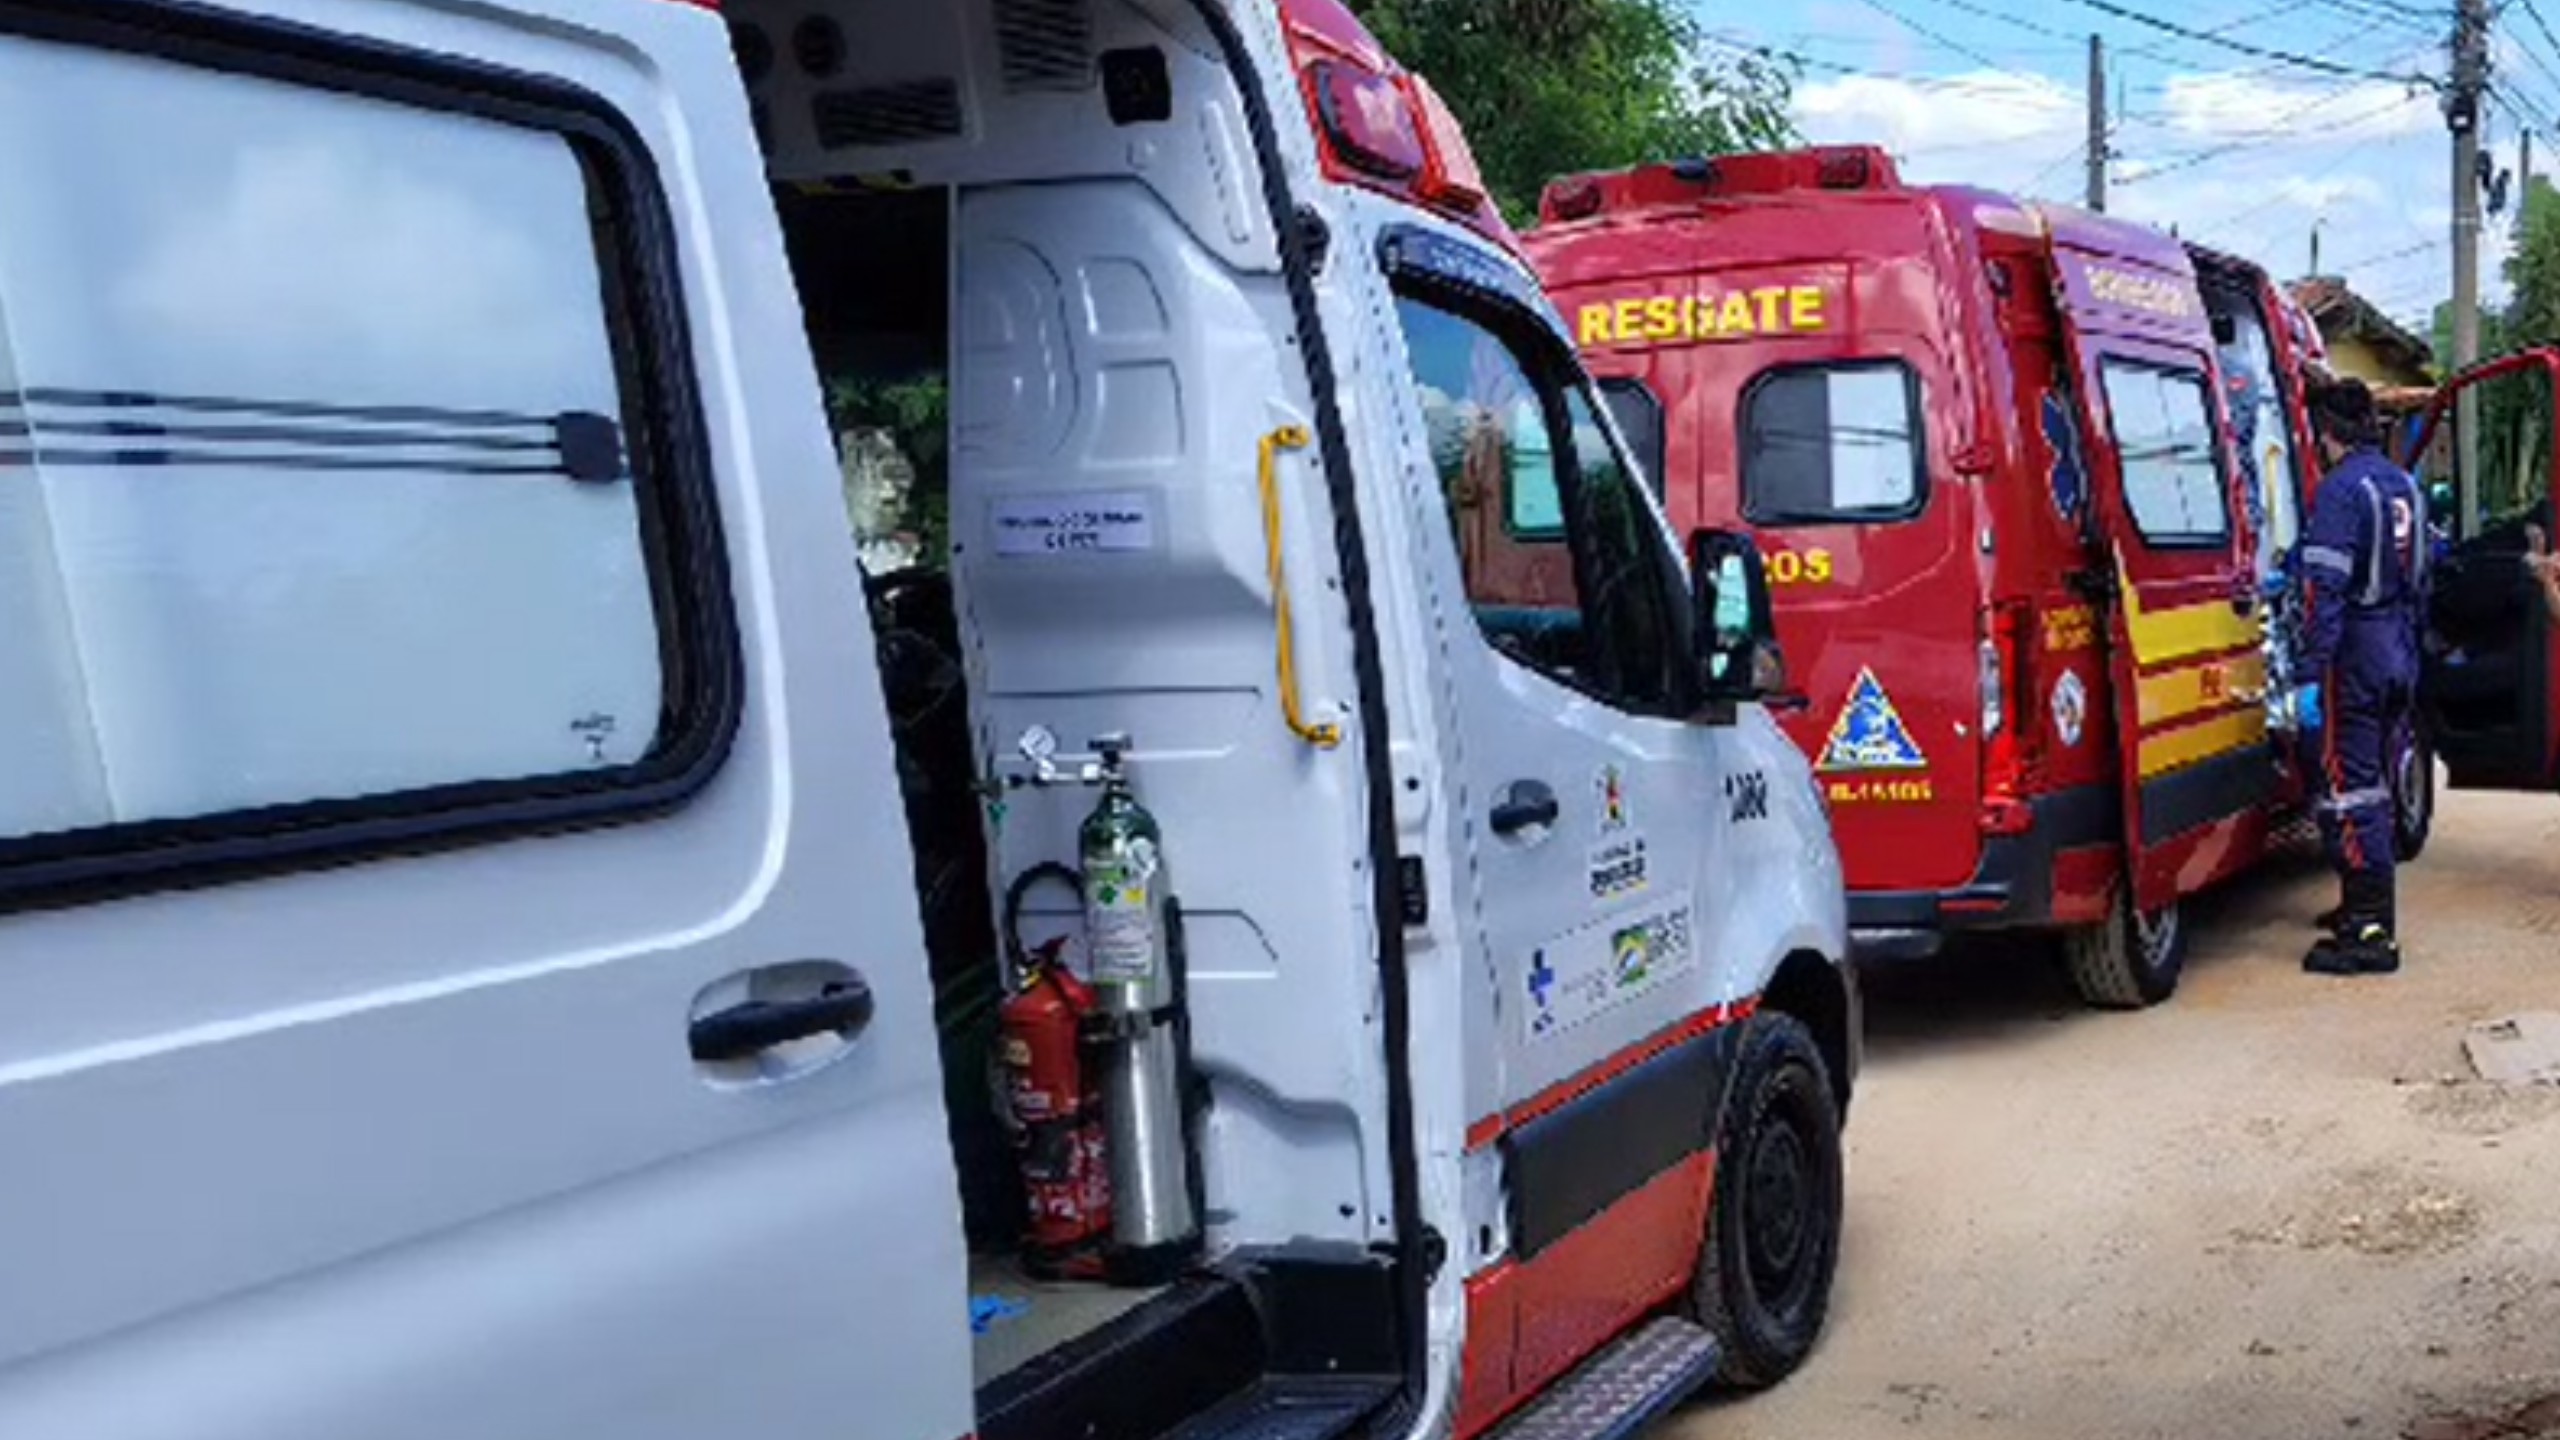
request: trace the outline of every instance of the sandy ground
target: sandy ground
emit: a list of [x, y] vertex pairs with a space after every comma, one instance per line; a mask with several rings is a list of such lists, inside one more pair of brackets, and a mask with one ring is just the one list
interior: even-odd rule
[[2559, 1434], [2560, 1367], [2560, 1090], [2502, 1091], [2472, 1079], [2460, 1046], [2466, 1024], [2527, 1008], [2560, 1010], [2560, 798], [2446, 796], [2433, 847], [2401, 879], [2407, 969], [2394, 979], [2322, 980], [2298, 971], [2309, 920], [2334, 891], [2316, 862], [2285, 864], [2200, 906], [2186, 985], [2170, 1004], [2139, 1016], [2084, 1013], [2041, 956], [1979, 952], [1870, 975], [1870, 1066], [1850, 1128], [1849, 1216], [1831, 1331], [1805, 1370], [1774, 1393], [1692, 1409], [1671, 1431], [1685, 1440], [1857, 1440], [1864, 1436], [2226, 1440], [2405, 1436], [2444, 1440]]

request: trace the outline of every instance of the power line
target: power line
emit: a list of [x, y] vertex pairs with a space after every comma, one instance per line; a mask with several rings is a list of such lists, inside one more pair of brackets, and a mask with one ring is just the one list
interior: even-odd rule
[[1900, 25], [1945, 48], [1974, 60], [1993, 70], [2008, 70], [2009, 66], [1968, 45], [1951, 39], [1912, 19], [1881, 0], [1861, 0], [1866, 6]]
[[1708, 33], [1701, 38], [1740, 56], [1783, 59], [1807, 68], [1833, 74], [1906, 84], [1923, 91], [1985, 92], [2015, 89], [2021, 82], [2042, 82], [2043, 76], [2002, 66], [1999, 76], [1934, 76], [1884, 70], [1826, 59], [1781, 46], [1738, 39], [1725, 34]]
[[2450, 239], [2439, 237], [2380, 254], [2361, 257], [2355, 260], [2338, 262], [2334, 268], [2337, 274], [2343, 275], [2350, 270], [2383, 264], [2447, 248], [2451, 244]]
[[[2279, 116], [2275, 128], [2234, 139], [2162, 161], [2119, 182], [2129, 186], [2229, 155], [2269, 147], [2304, 138], [2307, 131], [2281, 128], [2285, 123], [2344, 97], [2349, 92], [2339, 91]], [[2361, 112], [2336, 122], [2337, 128], [2348, 129], [2388, 115], [2402, 108], [2406, 100], [2396, 100], [2381, 107]]]
[[2441, 82], [2430, 76], [2377, 71], [2245, 42], [2139, 11], [2111, 0], [2073, 0], [2078, 4], [2110, 16], [2180, 37], [2287, 66], [2340, 77], [2434, 86]]
[[[2419, 12], [2364, 0], [2311, 0], [2321, 8], [2368, 24], [2379, 23], [2395, 25], [2418, 33], [2433, 35], [2454, 18], [2450, 8], [2441, 6]], [[2417, 15], [2430, 17], [2421, 20]]]
[[2520, 7], [2554, 53], [2560, 54], [2560, 36], [2555, 36], [2552, 28], [2542, 13], [2537, 0], [2512, 0]]

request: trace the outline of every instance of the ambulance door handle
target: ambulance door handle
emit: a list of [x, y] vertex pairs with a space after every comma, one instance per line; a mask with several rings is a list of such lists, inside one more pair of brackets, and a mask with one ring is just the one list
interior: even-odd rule
[[1552, 827], [1560, 816], [1560, 804], [1553, 790], [1537, 780], [1517, 780], [1507, 786], [1491, 812], [1490, 823], [1496, 834], [1507, 837], [1535, 828]]
[[848, 1043], [865, 1030], [875, 1014], [874, 992], [859, 975], [847, 975], [810, 997], [786, 1000], [751, 999], [691, 1019], [688, 1035], [692, 1057], [697, 1063], [712, 1064], [746, 1060], [784, 1045], [831, 1034]]

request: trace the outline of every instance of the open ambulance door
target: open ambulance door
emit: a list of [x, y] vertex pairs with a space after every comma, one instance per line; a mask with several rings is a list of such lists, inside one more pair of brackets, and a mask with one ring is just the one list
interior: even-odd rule
[[2421, 697], [2423, 723], [2454, 789], [2551, 791], [2560, 781], [2560, 634], [2524, 561], [2535, 533], [2553, 534], [2554, 422], [2560, 420], [2560, 353], [2544, 350], [2505, 357], [2460, 374], [2439, 392], [2402, 459], [2435, 496], [2449, 484], [2458, 499], [2453, 514], [2430, 514], [2450, 544], [2437, 561], [2430, 612], [2432, 633]]
[[2073, 967], [2092, 1000], [2119, 1005], [2155, 1002], [2174, 986], [2180, 958], [2177, 901], [2242, 862], [2242, 828], [2262, 817], [2275, 773], [2263, 705], [2265, 658], [2245, 527], [2237, 521], [2236, 464], [2218, 388], [2211, 333], [2190, 274], [2057, 246], [2060, 299], [2088, 444], [2090, 554], [2097, 573], [2082, 576], [2085, 592], [2109, 597], [2110, 681], [2120, 759], [2130, 912], [2119, 935], [2099, 937], [2122, 957], [2109, 966], [2121, 983], [2092, 987], [2085, 963]]

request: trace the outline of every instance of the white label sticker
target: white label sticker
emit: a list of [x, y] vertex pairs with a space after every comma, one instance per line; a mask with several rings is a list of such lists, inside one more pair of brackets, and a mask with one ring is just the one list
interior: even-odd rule
[[1533, 953], [1523, 980], [1527, 998], [1526, 1027], [1532, 1041], [1558, 1034], [1631, 1001], [1673, 976], [1690, 970], [1696, 958], [1689, 905], [1678, 903], [1589, 927], [1549, 943]]
[[1118, 492], [1103, 494], [1042, 495], [999, 499], [990, 506], [990, 522], [995, 550], [1002, 557], [1145, 552], [1155, 547], [1154, 498], [1146, 492]]

